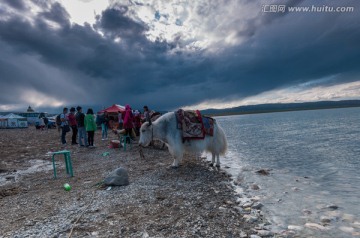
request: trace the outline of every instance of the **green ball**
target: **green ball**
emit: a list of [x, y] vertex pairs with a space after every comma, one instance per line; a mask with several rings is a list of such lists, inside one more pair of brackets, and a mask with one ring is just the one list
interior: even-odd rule
[[67, 183], [64, 184], [64, 188], [66, 191], [70, 191], [71, 190], [71, 186]]

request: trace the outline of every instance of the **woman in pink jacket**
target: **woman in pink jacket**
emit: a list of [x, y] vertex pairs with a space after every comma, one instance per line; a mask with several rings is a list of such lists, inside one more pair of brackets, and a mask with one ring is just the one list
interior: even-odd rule
[[123, 119], [123, 128], [126, 130], [125, 135], [127, 135], [131, 136], [131, 133], [134, 126], [133, 123], [134, 117], [132, 113], [131, 107], [128, 105], [126, 105], [125, 108], [125, 110], [122, 115]]

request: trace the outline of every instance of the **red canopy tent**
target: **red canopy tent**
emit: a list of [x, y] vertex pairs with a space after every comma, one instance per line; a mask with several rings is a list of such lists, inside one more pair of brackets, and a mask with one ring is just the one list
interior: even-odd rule
[[120, 111], [121, 113], [125, 111], [125, 107], [117, 104], [113, 104], [113, 105], [98, 112], [97, 111], [98, 116], [99, 116], [105, 112], [105, 111], [108, 112], [110, 121], [109, 122], [109, 127], [112, 128], [117, 128], [118, 126], [118, 112]]
[[125, 111], [125, 107], [117, 104], [113, 104], [113, 105], [98, 112], [96, 113], [99, 114], [103, 114], [105, 111], [109, 113], [118, 113], [120, 110], [120, 112], [124, 112]]

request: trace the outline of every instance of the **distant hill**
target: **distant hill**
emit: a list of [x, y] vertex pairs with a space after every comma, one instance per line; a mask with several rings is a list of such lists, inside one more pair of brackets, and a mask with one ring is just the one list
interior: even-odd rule
[[280, 112], [290, 111], [307, 110], [327, 109], [334, 108], [360, 107], [360, 100], [345, 100], [341, 101], [324, 101], [316, 102], [294, 103], [287, 103], [269, 104], [265, 104], [242, 106], [224, 109], [212, 109], [202, 110], [201, 113], [205, 115], [213, 115], [213, 116], [245, 114], [259, 113]]

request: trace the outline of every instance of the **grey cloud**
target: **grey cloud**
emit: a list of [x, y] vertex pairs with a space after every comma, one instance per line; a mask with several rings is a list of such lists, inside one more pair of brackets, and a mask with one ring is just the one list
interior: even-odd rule
[[[127, 16], [128, 8], [118, 5], [114, 8], [103, 11], [93, 26], [86, 24], [82, 26], [76, 24], [68, 25], [69, 17], [65, 10], [56, 3], [52, 3], [37, 17], [34, 25], [15, 17], [5, 21], [0, 21], [0, 46], [3, 50], [0, 54], [0, 84], [8, 83], [5, 89], [0, 89], [0, 104], [15, 102], [17, 97], [8, 92], [11, 87], [15, 93], [26, 87], [38, 90], [43, 93], [59, 99], [65, 98], [74, 105], [81, 104], [108, 105], [114, 103], [130, 103], [135, 108], [141, 108], [143, 104], [148, 104], [160, 109], [169, 109], [213, 99], [225, 100], [250, 96], [272, 89], [319, 79], [333, 75], [338, 75], [330, 83], [334, 84], [359, 79], [360, 34], [358, 22], [353, 21], [355, 16], [347, 15], [319, 15], [315, 16], [288, 14], [281, 17], [272, 18], [264, 25], [260, 24], [266, 17], [253, 21], [243, 33], [248, 38], [241, 45], [230, 47], [216, 54], [212, 54], [205, 51], [169, 53], [172, 49], [186, 47], [186, 42], [181, 42], [182, 34], [175, 35], [172, 43], [161, 40], [153, 42], [147, 39], [148, 26], [143, 22], [135, 21]], [[44, 18], [60, 23], [61, 29], [53, 29], [46, 24]], [[204, 14], [214, 5], [208, 5], [199, 14]], [[114, 42], [115, 37], [121, 37], [121, 42]], [[104, 36], [96, 32], [94, 28], [103, 32]], [[236, 29], [236, 24], [232, 23], [229, 27]], [[51, 86], [54, 82], [56, 87]]]
[[23, 0], [3, 0], [4, 2], [5, 3], [10, 6], [16, 9], [21, 10], [25, 10], [26, 8], [24, 2], [23, 4]]
[[144, 34], [147, 30], [147, 26], [144, 24], [138, 23], [127, 17], [125, 15], [128, 10], [126, 6], [116, 6], [116, 8], [107, 9], [103, 11], [100, 18], [99, 17], [94, 27], [99, 30], [100, 28], [108, 37], [113, 38], [120, 37], [122, 41], [127, 41], [127, 44], [146, 43], [146, 39]]
[[69, 18], [70, 16], [68, 13], [60, 3], [54, 2], [56, 3], [52, 4], [49, 10], [50, 11], [45, 11], [40, 14], [39, 17], [39, 18], [43, 17], [47, 19], [55, 22], [60, 24], [62, 26], [69, 26], [70, 24]]

